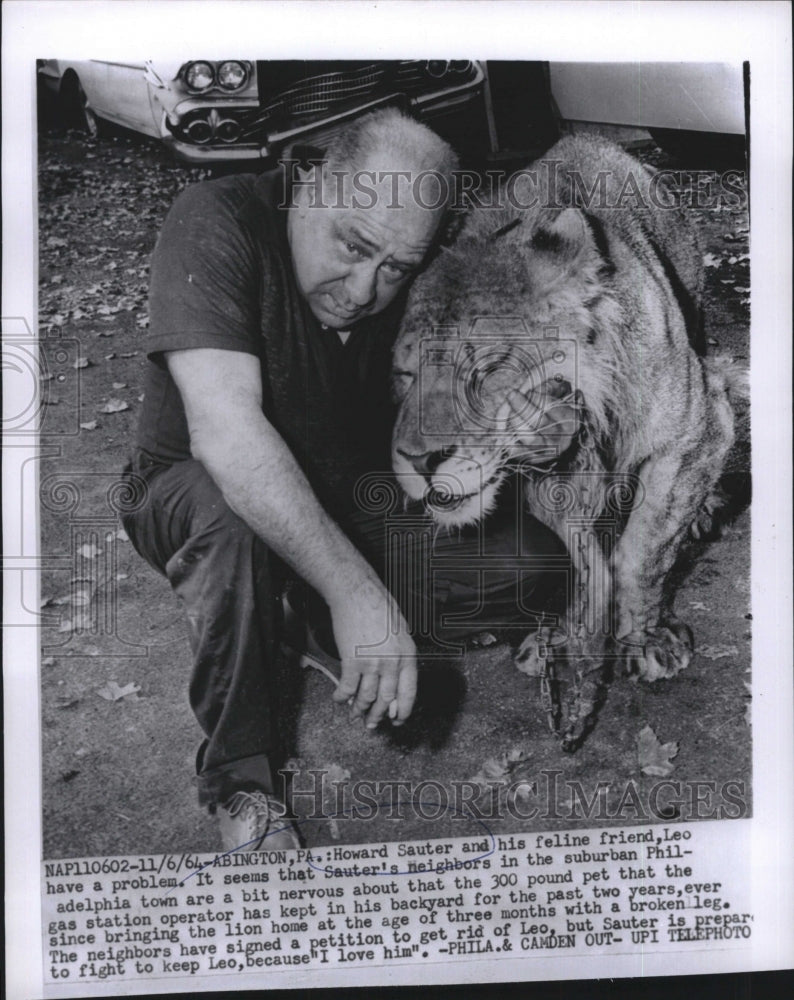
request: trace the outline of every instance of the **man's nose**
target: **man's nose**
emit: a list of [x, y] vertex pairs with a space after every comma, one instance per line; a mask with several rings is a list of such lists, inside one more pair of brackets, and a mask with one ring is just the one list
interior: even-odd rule
[[377, 268], [366, 262], [362, 262], [361, 264], [351, 269], [345, 281], [345, 292], [351, 304], [360, 308], [370, 304], [375, 299], [377, 290]]

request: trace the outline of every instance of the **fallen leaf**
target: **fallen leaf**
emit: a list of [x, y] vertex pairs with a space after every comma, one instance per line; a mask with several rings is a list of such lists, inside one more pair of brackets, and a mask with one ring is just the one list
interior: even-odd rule
[[91, 604], [91, 592], [87, 590], [83, 590], [77, 592], [72, 595], [71, 602], [72, 606], [76, 608], [87, 607]]
[[136, 696], [138, 691], [140, 691], [140, 686], [132, 682], [120, 687], [117, 682], [111, 680], [101, 688], [97, 689], [97, 694], [104, 699], [113, 702], [121, 700], [129, 696]]
[[703, 602], [699, 601], [690, 601], [690, 607], [694, 610], [701, 610], [705, 611], [709, 610]]
[[76, 369], [84, 369], [92, 366], [92, 362], [88, 358], [84, 357], [80, 357], [73, 363], [72, 367]]
[[485, 760], [476, 774], [470, 780], [479, 785], [483, 789], [497, 785], [506, 784], [511, 772], [519, 764], [525, 761], [528, 756], [527, 752], [517, 747], [507, 753], [503, 753], [498, 757], [492, 757]]
[[42, 661], [42, 666], [49, 667], [55, 665], [55, 658], [51, 656], [47, 656]]
[[481, 648], [490, 646], [494, 644], [498, 641], [496, 636], [492, 633], [486, 631], [474, 636], [471, 640], [471, 645], [476, 648]]
[[535, 789], [535, 784], [528, 782], [519, 782], [514, 788], [514, 794], [515, 798], [520, 805], [529, 803], [534, 795]]
[[129, 409], [129, 404], [123, 400], [112, 398], [105, 403], [105, 405], [99, 408], [99, 412], [104, 413], [113, 413], [125, 411]]
[[80, 701], [79, 697], [73, 696], [67, 696], [63, 695], [55, 699], [54, 706], [57, 709], [68, 709], [76, 706]]
[[83, 423], [79, 423], [79, 428], [89, 431], [97, 430], [98, 422], [95, 420]]
[[86, 543], [79, 547], [78, 552], [84, 559], [92, 559], [103, 553], [103, 550], [101, 549], [93, 543]]
[[739, 654], [736, 646], [730, 645], [722, 645], [716, 644], [714, 645], [708, 645], [698, 648], [697, 652], [701, 655], [711, 660], [715, 660]]
[[112, 388], [118, 390], [122, 389], [127, 388], [127, 383], [121, 382], [112, 382]]
[[665, 777], [672, 773], [675, 768], [671, 760], [677, 756], [679, 749], [677, 741], [661, 744], [652, 728], [647, 725], [640, 732], [638, 738], [638, 755], [641, 771], [645, 774], [658, 777]]

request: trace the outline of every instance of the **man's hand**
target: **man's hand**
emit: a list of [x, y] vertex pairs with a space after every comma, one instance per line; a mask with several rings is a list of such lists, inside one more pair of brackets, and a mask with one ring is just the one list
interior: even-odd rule
[[395, 725], [401, 725], [410, 716], [416, 693], [416, 649], [404, 619], [391, 595], [380, 584], [369, 583], [331, 606], [335, 640], [342, 660], [342, 677], [333, 696], [335, 701], [345, 702], [353, 698], [353, 716], [357, 717], [366, 714], [366, 728], [374, 729], [388, 711]]

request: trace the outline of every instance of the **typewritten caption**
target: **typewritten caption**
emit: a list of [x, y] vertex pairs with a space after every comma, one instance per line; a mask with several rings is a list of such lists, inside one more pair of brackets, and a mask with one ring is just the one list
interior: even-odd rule
[[749, 874], [737, 836], [724, 837], [733, 824], [718, 824], [721, 845], [733, 840], [734, 864], [726, 864], [724, 850], [714, 852], [715, 824], [702, 824], [520, 834], [357, 846], [337, 845], [297, 851], [244, 850], [221, 856], [191, 854], [44, 862], [44, 982], [52, 986], [189, 976], [220, 976], [266, 971], [524, 957], [554, 953], [584, 955], [635, 951], [749, 947], [753, 931], [753, 914], [749, 910]]

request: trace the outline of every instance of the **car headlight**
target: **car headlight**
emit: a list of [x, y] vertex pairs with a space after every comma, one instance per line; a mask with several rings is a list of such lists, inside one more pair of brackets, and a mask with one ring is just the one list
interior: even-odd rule
[[439, 79], [446, 75], [446, 74], [449, 69], [449, 62], [446, 60], [428, 60], [425, 65], [425, 69], [428, 75], [435, 79]]
[[246, 84], [248, 74], [246, 68], [240, 61], [230, 60], [220, 64], [217, 70], [217, 83], [222, 89], [230, 91], [238, 90]]
[[213, 83], [215, 79], [215, 74], [213, 66], [209, 62], [203, 61], [196, 61], [188, 64], [185, 70], [185, 81], [188, 87], [193, 90], [200, 91], [208, 89]]

